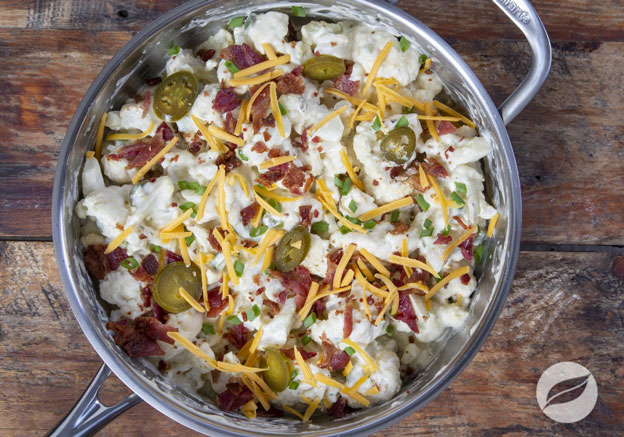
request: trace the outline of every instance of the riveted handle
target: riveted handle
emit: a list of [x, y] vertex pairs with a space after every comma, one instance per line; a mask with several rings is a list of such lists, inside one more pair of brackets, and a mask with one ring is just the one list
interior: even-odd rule
[[134, 393], [125, 398], [115, 405], [111, 406], [106, 406], [101, 403], [98, 398], [98, 394], [101, 387], [112, 371], [103, 363], [96, 375], [77, 403], [73, 408], [47, 435], [51, 437], [80, 437], [93, 435], [111, 421], [128, 409], [136, 405], [142, 401], [140, 397]]

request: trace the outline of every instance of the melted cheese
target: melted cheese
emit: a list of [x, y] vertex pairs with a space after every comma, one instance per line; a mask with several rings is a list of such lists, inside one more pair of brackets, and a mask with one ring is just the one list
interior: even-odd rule
[[380, 273], [386, 276], [390, 276], [390, 273], [388, 269], [384, 267], [381, 263], [373, 254], [369, 252], [364, 248], [360, 248], [359, 253], [363, 255], [370, 264]]
[[460, 277], [464, 275], [469, 273], [469, 266], [464, 266], [455, 270], [448, 275], [444, 277], [441, 281], [435, 284], [427, 293], [425, 297], [425, 301], [429, 301], [435, 294], [438, 291], [452, 280]]
[[198, 129], [213, 151], [219, 153], [222, 152], [203, 123], [196, 117], [191, 113], [190, 116], [195, 125]]
[[206, 203], [210, 193], [219, 178], [223, 177], [222, 173], [225, 173], [224, 169], [220, 168], [215, 175], [211, 181], [202, 195], [197, 210], [196, 221], [199, 222], [203, 217], [204, 212]]
[[283, 70], [272, 70], [274, 71], [267, 72], [261, 75], [251, 77], [247, 78], [235, 79], [229, 79], [229, 85], [234, 87], [239, 86], [252, 86], [265, 83], [278, 77], [283, 74]]
[[461, 236], [447, 246], [442, 255], [442, 261], [446, 260], [453, 250], [470, 237], [476, 230], [475, 226], [470, 226]]
[[189, 256], [188, 249], [185, 238], [178, 238], [178, 243], [180, 248], [180, 252], [185, 264], [187, 267], [191, 265], [191, 261]]
[[107, 116], [107, 112], [102, 114], [98, 128], [96, 138], [95, 152], [94, 153], [97, 160], [101, 159], [101, 153], [103, 137], [104, 132], [106, 124]]
[[413, 199], [409, 196], [405, 197], [376, 208], [358, 216], [358, 219], [362, 221], [366, 221], [370, 219], [375, 218], [387, 213], [406, 206], [413, 204]]
[[270, 59], [266, 61], [261, 62], [252, 66], [239, 71], [233, 74], [233, 79], [240, 79], [257, 73], [261, 71], [276, 67], [277, 66], [287, 64], [290, 62], [290, 55], [283, 55], [274, 59]]
[[441, 189], [432, 175], [427, 175], [439, 199], [445, 223], [447, 226], [449, 217], [448, 214], [448, 202]]
[[434, 100], [433, 105], [441, 111], [445, 113], [458, 118], [465, 124], [469, 126], [474, 129], [475, 125], [473, 121], [461, 114], [451, 108], [436, 100]]
[[344, 343], [356, 350], [356, 351], [366, 362], [368, 367], [371, 371], [376, 372], [378, 368], [377, 364], [372, 359], [359, 345], [348, 338], [342, 340], [342, 343]]
[[333, 287], [336, 289], [340, 287], [342, 277], [345, 269], [352, 256], [355, 252], [356, 248], [356, 244], [349, 244], [340, 261], [336, 269], [335, 274], [333, 280]]
[[229, 133], [222, 129], [214, 125], [210, 125], [207, 130], [211, 135], [224, 141], [230, 142], [236, 144], [240, 146], [244, 146], [246, 142], [242, 139]]
[[130, 226], [126, 228], [116, 237], [108, 244], [104, 252], [104, 254], [108, 254], [112, 252], [118, 247], [119, 247], [122, 242], [133, 232], [134, 228]]
[[392, 254], [389, 259], [391, 263], [420, 269], [426, 271], [430, 273], [436, 277], [438, 277], [437, 272], [429, 265], [425, 263], [415, 259], [404, 257], [400, 257], [396, 255]]
[[338, 109], [328, 114], [315, 125], [312, 127], [311, 131], [317, 131], [326, 124], [334, 118], [338, 116], [348, 108], [345, 106], [343, 106]]
[[363, 183], [359, 179], [354, 170], [349, 160], [345, 149], [343, 147], [340, 151], [340, 157], [342, 162], [345, 167], [350, 178], [354, 185], [362, 191], [364, 192], [365, 190]]
[[168, 337], [172, 339], [177, 342], [194, 355], [205, 360], [209, 364], [217, 369], [218, 363], [214, 359], [209, 356], [198, 347], [194, 344], [188, 339], [178, 332], [167, 332]]
[[275, 82], [270, 82], [270, 97], [271, 109], [274, 116], [279, 133], [282, 138], [286, 137], [282, 116], [277, 97], [276, 84]]
[[368, 75], [367, 80], [362, 93], [365, 96], [371, 84], [383, 62], [393, 46], [393, 42], [389, 40], [383, 48], [379, 53]]
[[493, 235], [497, 221], [499, 217], [499, 214], [497, 213], [491, 218], [488, 224], [487, 235], [487, 236], [491, 238]]
[[179, 287], [179, 294], [197, 311], [202, 313], [206, 310], [182, 287]]
[[295, 156], [285, 155], [287, 156], [281, 156], [274, 158], [270, 159], [259, 164], [259, 168], [264, 170], [273, 167], [293, 161], [298, 158]]
[[294, 346], [294, 350], [295, 358], [302, 372], [303, 378], [305, 382], [313, 387], [317, 388], [318, 386], [311, 371], [309, 367], [303, 358], [296, 346]]
[[136, 140], [144, 138], [148, 136], [154, 127], [154, 123], [151, 121], [149, 127], [144, 131], [140, 133], [135, 134], [125, 133], [121, 133], [111, 134], [106, 137], [106, 141], [125, 140]]
[[132, 178], [132, 183], [137, 184], [143, 177], [155, 164], [159, 163], [163, 156], [167, 153], [174, 147], [179, 138], [175, 137], [167, 143], [160, 152], [159, 152], [142, 167]]

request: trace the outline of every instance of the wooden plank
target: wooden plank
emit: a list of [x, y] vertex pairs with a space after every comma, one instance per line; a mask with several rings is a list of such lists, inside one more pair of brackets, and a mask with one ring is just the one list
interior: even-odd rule
[[[88, 29], [92, 31], [126, 30], [138, 31], [147, 23], [184, 2], [180, 0], [161, 0], [157, 1], [139, 0], [124, 2], [77, 0], [40, 1], [34, 0], [4, 0], [4, 12], [0, 18], [0, 27], [43, 29], [64, 29], [69, 30]], [[446, 38], [453, 40], [476, 40], [523, 39], [522, 35], [497, 7], [488, 0], [435, 1], [401, 0], [398, 7], [419, 19]], [[585, 40], [622, 41], [624, 37], [624, 23], [620, 14], [612, 13], [621, 7], [619, 0], [592, 2], [580, 0], [538, 0], [533, 2], [553, 40]]]
[[[518, 272], [511, 294], [492, 334], [471, 364], [450, 387], [423, 409], [378, 435], [464, 435], [535, 434], [616, 435], [624, 424], [624, 400], [621, 388], [622, 351], [620, 341], [624, 333], [624, 284], [610, 273], [614, 255], [606, 253], [556, 253], [522, 252], [520, 258]], [[50, 243], [22, 242], [0, 242], [0, 354], [2, 361], [0, 407], [4, 417], [0, 421], [0, 434], [8, 436], [30, 435], [48, 430], [71, 408], [98, 368], [100, 361], [75, 322], [62, 291]], [[574, 361], [586, 366], [596, 378], [600, 394], [597, 406], [587, 418], [575, 424], [563, 425], [555, 423], [541, 413], [535, 399], [535, 385], [541, 373], [549, 366], [560, 361]], [[154, 410], [145, 403], [118, 418], [101, 432], [102, 436], [133, 435], [195, 435]], [[120, 398], [127, 389], [116, 379], [106, 385], [105, 399]]]

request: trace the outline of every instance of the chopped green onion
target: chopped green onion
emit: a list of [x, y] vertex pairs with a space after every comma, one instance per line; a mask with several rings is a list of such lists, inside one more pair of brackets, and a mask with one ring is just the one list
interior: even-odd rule
[[371, 125], [372, 130], [376, 132], [381, 128], [381, 122], [378, 116], [376, 116], [372, 124]]
[[344, 351], [350, 356], [351, 356], [357, 352], [353, 348], [349, 346], [350, 347], [345, 348]]
[[454, 191], [454, 192], [451, 193], [451, 197], [459, 206], [463, 206], [465, 203], [465, 201], [460, 197], [458, 193]]
[[308, 315], [304, 321], [304, 327], [307, 329], [316, 322], [317, 318], [315, 313], [310, 313], [312, 314]]
[[304, 7], [298, 6], [293, 5], [292, 8], [293, 15], [297, 17], [306, 17], [306, 11]]
[[310, 336], [306, 335], [304, 335], [301, 340], [303, 346], [305, 346], [311, 342], [312, 340], [312, 338]]
[[312, 224], [311, 229], [313, 233], [320, 234], [328, 230], [329, 225], [327, 222], [323, 221], [319, 221]]
[[189, 246], [194, 242], [196, 238], [194, 237], [196, 236], [192, 235], [190, 236], [185, 238], [186, 245]]
[[189, 202], [191, 201], [187, 202], [186, 202], [180, 205], [179, 206], [180, 209], [184, 211], [188, 210], [189, 209], [194, 209], [196, 208], [196, 204], [193, 202]]
[[129, 270], [131, 270], [136, 268], [140, 265], [139, 264], [133, 257], [129, 257], [121, 261], [121, 265], [125, 268]]
[[299, 386], [299, 382], [295, 381], [294, 381], [289, 384], [289, 389], [293, 390], [297, 390]]
[[343, 185], [343, 181], [340, 177], [340, 175], [336, 174], [334, 177], [334, 181], [335, 185], [337, 188], [342, 189]]
[[246, 155], [242, 153], [241, 149], [238, 149], [237, 152], [241, 160], [246, 161], [250, 160], [249, 159]]
[[151, 251], [155, 252], [159, 252], [161, 251], [161, 247], [157, 245], [153, 244], [150, 244], [150, 247]]
[[261, 310], [259, 306], [255, 303], [247, 312], [247, 317], [250, 322], [254, 320], [256, 318], [261, 314]]
[[480, 244], [474, 251], [473, 255], [476, 263], [479, 264], [481, 263], [483, 256], [484, 247], [483, 244]]
[[242, 322], [237, 316], [233, 315], [232, 316], [228, 316], [227, 319], [228, 322], [234, 325], [238, 325], [242, 323]]
[[403, 36], [400, 37], [399, 43], [401, 51], [404, 52], [409, 48], [410, 44], [408, 40]]
[[286, 115], [287, 111], [285, 107], [282, 104], [278, 102], [279, 109], [282, 116], [285, 115]]
[[195, 219], [197, 215], [197, 212], [193, 212], [191, 215], [191, 217]]
[[427, 228], [431, 227], [432, 223], [433, 222], [429, 219], [426, 219], [423, 224], [424, 227]]
[[424, 65], [428, 58], [427, 55], [423, 54], [421, 54], [418, 59], [419, 63]]
[[298, 375], [298, 371], [297, 369], [293, 369], [290, 376], [290, 381], [293, 381], [296, 377]]
[[345, 218], [351, 222], [357, 225], [361, 225], [362, 222], [357, 218], [346, 215]]
[[202, 325], [202, 332], [206, 335], [210, 334], [211, 335], [215, 335], [215, 330], [213, 326], [209, 324], [206, 323]]
[[393, 223], [398, 221], [400, 212], [398, 211], [400, 210], [396, 210], [392, 212], [390, 220]]
[[442, 231], [442, 235], [444, 236], [448, 236], [450, 232], [451, 227], [450, 224]]
[[225, 63], [226, 68], [232, 73], [236, 73], [236, 72], [240, 71], [238, 67], [232, 62], [228, 60]]
[[273, 225], [273, 229], [279, 229], [283, 228], [284, 224], [283, 222], [281, 222], [277, 223], [274, 227]]
[[236, 260], [234, 263], [234, 268], [236, 275], [240, 278], [242, 275], [244, 271], [245, 265], [240, 260]]
[[355, 203], [353, 199], [352, 199], [349, 204], [348, 207], [354, 214], [356, 212], [358, 207], [356, 203]]
[[348, 177], [347, 177], [344, 182], [341, 191], [342, 195], [347, 195], [350, 190], [352, 186], [352, 182], [350, 178]]
[[393, 336], [395, 330], [394, 326], [389, 324], [386, 329], [386, 334], [389, 336]]
[[466, 194], [467, 192], [467, 188], [465, 184], [464, 183], [456, 182], [455, 181], [456, 191], [461, 194]]
[[196, 194], [201, 195], [203, 195], [207, 188], [206, 186], [200, 185], [195, 190]]
[[340, 233], [344, 235], [351, 232], [351, 229], [344, 225], [343, 224], [340, 228]]
[[422, 194], [418, 194], [417, 198], [417, 202], [419, 206], [422, 210], [426, 212], [429, 209], [430, 205], [424, 198]]
[[404, 127], [409, 125], [409, 123], [405, 116], [402, 116], [397, 122], [395, 125], [395, 127]]
[[264, 234], [268, 229], [268, 227], [264, 225], [262, 225], [256, 228], [252, 228], [250, 232], [250, 236], [252, 237], [256, 237]]
[[373, 229], [376, 225], [376, 223], [375, 221], [371, 219], [363, 223], [363, 227], [368, 230], [369, 230]]
[[283, 211], [282, 210], [280, 203], [275, 200], [275, 199], [272, 198], [268, 200], [269, 205], [270, 205], [279, 212]]
[[179, 53], [180, 51], [180, 47], [178, 46], [174, 46], [173, 44], [169, 47], [168, 51], [168, 55], [171, 56], [172, 56]]
[[426, 228], [422, 230], [420, 234], [420, 238], [426, 237], [430, 237], [433, 233], [433, 228]]
[[233, 30], [235, 28], [239, 27], [243, 25], [245, 21], [245, 17], [237, 17], [235, 18], [234, 18], [229, 22], [228, 27], [229, 30]]
[[415, 107], [405, 107], [405, 105], [402, 109], [402, 113], [405, 114], [410, 114], [415, 112]]

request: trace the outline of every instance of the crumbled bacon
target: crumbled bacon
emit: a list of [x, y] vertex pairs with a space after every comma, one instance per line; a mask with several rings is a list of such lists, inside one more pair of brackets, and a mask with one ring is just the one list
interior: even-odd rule
[[391, 179], [394, 179], [400, 175], [403, 170], [403, 167], [401, 166], [394, 166], [396, 167], [392, 167], [390, 171], [390, 175]]
[[417, 319], [416, 315], [413, 308], [412, 304], [409, 298], [409, 292], [406, 290], [401, 290], [399, 293], [399, 304], [398, 313], [393, 317], [396, 319], [402, 321], [407, 324], [410, 329], [415, 333], [419, 333], [419, 329], [416, 321]]
[[225, 300], [221, 298], [221, 291], [219, 286], [208, 291], [208, 298], [210, 309], [207, 314], [207, 317], [215, 317], [220, 314], [222, 310], [226, 308], [228, 304], [228, 300], [226, 298]]
[[311, 275], [309, 270], [303, 266], [299, 265], [290, 272], [284, 273], [274, 270], [270, 271], [270, 275], [280, 280], [285, 289], [294, 291], [296, 295], [295, 296], [296, 309], [300, 310], [303, 306], [307, 297], [312, 281]]
[[282, 155], [282, 151], [278, 148], [277, 147], [275, 148], [271, 148], [273, 149], [269, 150], [268, 157], [270, 158], [274, 158], [278, 157]]
[[351, 334], [353, 327], [353, 303], [350, 302], [345, 305], [343, 332], [343, 338], [348, 338]]
[[162, 81], [162, 77], [158, 76], [150, 78], [149, 78], [145, 80], [145, 83], [149, 86], [155, 86], [161, 83]]
[[343, 255], [343, 250], [339, 249], [327, 255], [328, 263], [327, 271], [326, 276], [323, 280], [321, 285], [332, 284], [335, 273], [339, 262]]
[[427, 174], [432, 176], [444, 178], [448, 177], [448, 174], [444, 166], [438, 161], [434, 158], [427, 158], [424, 162], [420, 163]]
[[312, 218], [310, 213], [311, 211], [312, 206], [310, 205], [303, 205], [299, 207], [300, 223], [305, 226], [310, 226]]
[[292, 42], [297, 41], [297, 34], [294, 26], [290, 20], [288, 22], [288, 32], [285, 38], [286, 42]]
[[284, 75], [279, 77], [275, 80], [276, 84], [276, 89], [278, 93], [283, 94], [296, 94], [301, 95], [305, 90], [305, 86], [302, 77], [299, 76], [292, 73], [288, 73]]
[[157, 271], [159, 266], [158, 261], [154, 255], [152, 254], [151, 254], [146, 257], [142, 261], [141, 265], [146, 272], [150, 275], [154, 275]]
[[247, 337], [248, 331], [244, 324], [240, 322], [240, 324], [234, 326], [231, 330], [224, 334], [224, 338], [228, 340], [229, 342], [240, 350], [244, 346], [247, 341]]
[[324, 340], [322, 342], [322, 360], [320, 364], [320, 368], [327, 368], [331, 371], [335, 371], [344, 369], [350, 361], [349, 355], [345, 351], [341, 350], [330, 343]]
[[122, 348], [130, 357], [135, 358], [149, 356], [161, 356], [166, 354], [156, 342], [158, 340], [173, 344], [174, 342], [171, 338], [167, 336], [167, 332], [176, 332], [177, 329], [166, 325], [152, 317], [141, 316], [135, 319], [133, 324], [127, 320], [123, 320], [116, 322], [108, 322], [106, 326], [109, 330], [113, 331], [114, 340], [116, 344]]
[[198, 141], [194, 141], [192, 142], [191, 142], [188, 149], [190, 153], [194, 155], [195, 157], [199, 153], [203, 144], [201, 144], [203, 143]]
[[450, 159], [449, 158], [448, 154], [454, 152], [455, 148], [454, 150], [453, 146], [450, 146], [445, 150], [444, 155], [446, 160]]
[[[294, 348], [282, 348], [280, 350], [284, 356], [285, 356], [291, 360], [295, 360], [295, 357]], [[311, 359], [317, 355], [315, 352], [309, 352], [302, 348], [298, 348], [298, 350], [301, 354], [302, 358], [305, 360]]]
[[212, 107], [216, 111], [223, 113], [228, 112], [233, 110], [239, 107], [241, 100], [239, 96], [235, 92], [235, 88], [230, 86], [229, 88], [221, 89], [216, 94]]
[[273, 316], [278, 315], [280, 312], [280, 306], [278, 303], [274, 302], [269, 299], [263, 299], [263, 304], [267, 306], [269, 309], [269, 314]]
[[433, 244], [440, 245], [440, 244], [444, 244], [444, 245], [448, 244], [452, 241], [452, 237], [449, 235], [444, 236], [443, 234], [439, 233], [437, 235], [437, 239], [435, 240]]
[[[233, 135], [236, 127], [237, 121], [234, 117], [231, 112], [227, 112], [225, 117], [224, 124], [224, 129], [229, 133]], [[229, 146], [234, 143], [228, 143], [228, 147], [233, 148]]]
[[[266, 87], [258, 94], [251, 107], [250, 112], [250, 117], [253, 123], [254, 132], [258, 132], [263, 123], [265, 116], [270, 105], [270, 94], [269, 87]], [[255, 88], [250, 89], [250, 93], [253, 95], [257, 89], [257, 87], [253, 87]]]
[[231, 45], [221, 50], [220, 55], [221, 58], [231, 61], [240, 69], [244, 69], [264, 61], [266, 59], [251, 47], [245, 43], [241, 45]]
[[152, 286], [148, 285], [141, 289], [141, 293], [145, 307], [149, 307], [151, 304], [152, 292], [151, 287]]
[[145, 94], [143, 102], [143, 107], [142, 118], [145, 118], [149, 112], [151, 100], [151, 94], [149, 90], [145, 92]]
[[154, 317], [162, 323], [166, 322], [168, 312], [166, 311], [154, 300], [152, 303]]
[[305, 182], [306, 178], [305, 172], [302, 169], [291, 163], [287, 163], [292, 165], [289, 165], [282, 181], [282, 183], [291, 193], [296, 194], [301, 194], [299, 189], [302, 188]]
[[348, 63], [346, 69], [345, 73], [333, 79], [334, 84], [334, 88], [344, 92], [349, 95], [354, 96], [359, 90], [360, 81], [354, 81], [350, 80], [350, 76], [352, 72], [353, 63]]
[[327, 409], [328, 414], [336, 418], [343, 418], [345, 415], [345, 408], [347, 403], [345, 398], [339, 395], [338, 399], [334, 402], [328, 410]]
[[[271, 111], [262, 121], [262, 125], [266, 127], [275, 127], [276, 123], [275, 118], [273, 113]], [[263, 136], [267, 142], [271, 137], [271, 136], [267, 131], [263, 132]]]
[[468, 261], [472, 261], [473, 257], [473, 247], [474, 233], [458, 246], [461, 250], [461, 252], [464, 258]]
[[264, 152], [267, 151], [267, 147], [265, 143], [261, 141], [258, 141], [253, 145], [251, 150], [259, 154]]
[[469, 274], [465, 273], [467, 274], [462, 275], [460, 278], [461, 283], [465, 285], [469, 285], [467, 284], [469, 283], [471, 278]]
[[[214, 236], [213, 232], [209, 232], [208, 239], [209, 243], [214, 250], [218, 252], [222, 252], [222, 249], [220, 244], [216, 237]], [[221, 228], [217, 228], [220, 232], [223, 236], [223, 232]]]
[[133, 276], [133, 278], [138, 281], [146, 283], [151, 284], [154, 282], [154, 277], [150, 274], [140, 265], [139, 267], [129, 273]]
[[179, 255], [174, 252], [172, 252], [168, 250], [166, 250], [165, 255], [165, 260], [167, 264], [174, 262], [179, 262], [183, 261], [183, 258]]
[[265, 172], [259, 175], [256, 179], [257, 182], [265, 186], [269, 186], [283, 178], [288, 168], [290, 163], [285, 163], [270, 168]]
[[437, 131], [439, 135], [449, 134], [452, 133], [456, 132], [457, 129], [451, 122], [447, 121], [439, 121], [437, 125]]
[[216, 53], [216, 51], [212, 49], [201, 49], [197, 52], [197, 56], [203, 61], [206, 62], [211, 59]]
[[303, 152], [306, 152], [308, 149], [309, 148], [308, 143], [308, 138], [307, 134], [309, 127], [308, 129], [307, 127], [303, 129], [301, 136], [301, 145], [300, 147]]
[[230, 150], [221, 154], [217, 157], [216, 164], [217, 166], [224, 165], [226, 173], [235, 168], [239, 167], [241, 165], [241, 161], [237, 158], [235, 152]]
[[253, 393], [243, 384], [235, 381], [233, 382], [228, 382], [225, 391], [217, 395], [216, 403], [219, 408], [224, 411], [233, 411], [238, 409], [246, 403], [253, 399]]
[[101, 245], [89, 245], [85, 253], [84, 258], [85, 266], [87, 270], [95, 279], [102, 280], [110, 272], [119, 268], [121, 261], [129, 257], [124, 249], [118, 247], [110, 253], [105, 255], [104, 252], [107, 246]]
[[162, 122], [157, 129], [153, 137], [146, 143], [140, 140], [133, 144], [123, 146], [114, 154], [107, 155], [107, 158], [113, 160], [128, 159], [127, 169], [136, 168], [141, 168], [151, 159], [164, 147], [165, 143], [173, 138], [173, 132], [166, 122]]
[[254, 201], [253, 203], [242, 209], [241, 209], [240, 213], [243, 225], [247, 226], [256, 214], [259, 208], [259, 204], [258, 203]]
[[409, 230], [409, 226], [401, 221], [395, 221], [397, 222], [392, 222], [393, 228], [390, 232], [391, 234], [396, 235], [400, 234], [405, 233]]

